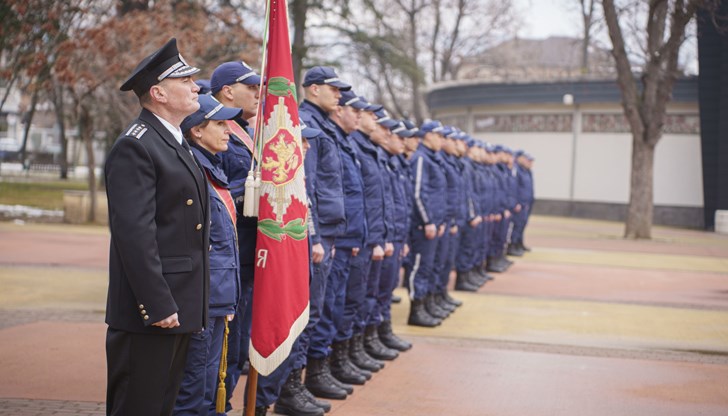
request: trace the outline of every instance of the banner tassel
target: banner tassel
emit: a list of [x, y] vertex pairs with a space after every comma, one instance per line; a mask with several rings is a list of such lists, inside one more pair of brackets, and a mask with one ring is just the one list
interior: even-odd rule
[[252, 170], [248, 172], [244, 187], [245, 189], [243, 211], [243, 216], [248, 217], [257, 217], [258, 210], [257, 209], [257, 202], [259, 194], [256, 187], [255, 182], [254, 172]]
[[[253, 216], [257, 217], [259, 213], [260, 190], [261, 186], [261, 173], [258, 169], [255, 173], [255, 178], [253, 186], [254, 188], [254, 212]], [[247, 178], [246, 181], [247, 184]]]
[[227, 367], [228, 343], [228, 337], [229, 331], [228, 320], [224, 318], [225, 324], [222, 352], [220, 360], [219, 373], [218, 372], [219, 382], [216, 400], [216, 412], [224, 414], [227, 398], [225, 382]]

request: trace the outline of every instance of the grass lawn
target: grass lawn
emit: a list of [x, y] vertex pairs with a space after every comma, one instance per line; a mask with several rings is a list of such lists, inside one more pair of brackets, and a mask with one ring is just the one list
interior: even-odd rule
[[50, 210], [63, 210], [63, 190], [87, 190], [88, 188], [86, 181], [56, 180], [58, 181], [26, 182], [14, 182], [0, 181], [0, 204], [5, 205], [21, 205], [35, 207]]

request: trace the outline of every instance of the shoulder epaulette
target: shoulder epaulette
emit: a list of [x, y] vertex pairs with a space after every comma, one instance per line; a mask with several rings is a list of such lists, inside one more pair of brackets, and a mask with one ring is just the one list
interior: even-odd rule
[[131, 137], [135, 137], [137, 139], [141, 139], [142, 136], [146, 133], [148, 129], [145, 124], [141, 123], [135, 123], [129, 128], [125, 134], [125, 136]]

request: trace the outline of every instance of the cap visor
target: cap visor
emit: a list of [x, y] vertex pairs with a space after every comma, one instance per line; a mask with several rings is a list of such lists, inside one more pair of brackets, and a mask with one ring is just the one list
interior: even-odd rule
[[331, 85], [339, 89], [339, 90], [346, 91], [350, 90], [352, 87], [351, 85], [344, 83], [340, 81], [335, 81], [330, 83], [327, 85]]
[[380, 122], [378, 120], [377, 123], [389, 129], [390, 129], [398, 125], [399, 123], [396, 121], [391, 119]]
[[368, 107], [369, 107], [367, 104], [360, 101], [357, 101], [349, 105], [354, 108], [356, 108], [355, 109], [368, 111]]
[[301, 135], [305, 138], [313, 138], [318, 136], [321, 134], [321, 130], [307, 126], [307, 127], [303, 128], [301, 132]]
[[241, 82], [242, 83], [246, 85], [260, 85], [262, 81], [262, 79], [260, 76], [256, 74], [257, 75], [252, 75]]
[[243, 110], [239, 108], [229, 107], [224, 107], [208, 118], [211, 120], [230, 120], [235, 118], [242, 114]]

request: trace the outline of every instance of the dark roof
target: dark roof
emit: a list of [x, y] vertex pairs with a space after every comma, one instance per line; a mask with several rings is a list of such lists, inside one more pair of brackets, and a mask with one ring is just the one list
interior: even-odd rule
[[[564, 94], [572, 94], [575, 104], [594, 103], [621, 103], [621, 94], [616, 80], [587, 80], [579, 81], [520, 83], [464, 83], [435, 86], [427, 93], [426, 100], [431, 113], [452, 107], [456, 108], [483, 105], [516, 104], [562, 104]], [[673, 88], [672, 101], [679, 102], [698, 103], [698, 77], [688, 77], [677, 80]]]

